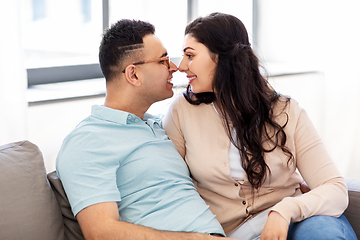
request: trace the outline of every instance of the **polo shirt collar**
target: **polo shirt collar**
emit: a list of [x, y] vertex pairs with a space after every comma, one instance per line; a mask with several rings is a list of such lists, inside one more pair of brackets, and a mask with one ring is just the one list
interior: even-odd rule
[[[132, 113], [131, 113], [106, 107], [102, 105], [94, 105], [93, 107], [92, 105], [92, 110], [91, 115], [94, 117], [108, 121], [117, 123], [122, 124], [128, 124], [130, 122], [134, 122], [136, 123], [144, 121]], [[144, 120], [149, 126], [153, 127], [154, 124], [156, 124], [160, 127], [162, 127], [162, 117], [164, 117], [160, 114], [155, 116], [151, 114], [147, 113], [146, 112], [144, 116]]]
[[98, 105], [94, 105], [93, 107], [92, 105], [92, 110], [91, 115], [97, 118], [99, 118], [108, 121], [121, 124], [126, 124], [128, 123], [128, 119], [133, 119], [137, 118], [140, 120], [142, 120], [133, 114], [123, 111], [110, 108], [103, 106]]

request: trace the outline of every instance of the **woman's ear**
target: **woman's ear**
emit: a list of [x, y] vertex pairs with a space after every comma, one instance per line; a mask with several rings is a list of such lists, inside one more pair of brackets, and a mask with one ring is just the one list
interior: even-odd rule
[[211, 57], [213, 61], [217, 64], [218, 64], [218, 61], [219, 55], [215, 53], [212, 53]]
[[128, 83], [129, 82], [131, 85], [136, 86], [140, 86], [141, 84], [141, 82], [136, 74], [137, 69], [135, 65], [130, 65], [126, 67], [125, 72], [125, 77]]

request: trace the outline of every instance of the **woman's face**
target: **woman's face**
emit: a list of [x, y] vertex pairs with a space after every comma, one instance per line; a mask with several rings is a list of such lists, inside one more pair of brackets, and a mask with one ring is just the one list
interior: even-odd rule
[[184, 40], [183, 49], [184, 55], [182, 60], [179, 66], [179, 71], [187, 74], [187, 77], [194, 93], [207, 92], [213, 92], [212, 85], [214, 78], [215, 71], [217, 66], [217, 55], [210, 52], [208, 48], [203, 44], [198, 42], [195, 38], [190, 35], [186, 35]]

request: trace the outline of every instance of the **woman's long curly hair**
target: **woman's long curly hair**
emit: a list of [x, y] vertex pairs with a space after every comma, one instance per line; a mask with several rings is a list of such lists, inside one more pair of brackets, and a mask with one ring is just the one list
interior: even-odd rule
[[[267, 169], [270, 175], [270, 170], [264, 159], [264, 154], [272, 151], [279, 146], [288, 157], [288, 162], [294, 157], [285, 145], [286, 139], [286, 135], [284, 129], [287, 123], [281, 125], [273, 120], [274, 118], [272, 108], [281, 96], [271, 87], [266, 79], [261, 75], [259, 67], [259, 61], [252, 49], [251, 49], [246, 29], [242, 22], [237, 18], [231, 15], [219, 13], [214, 13], [204, 17], [198, 18], [188, 24], [185, 31], [185, 35], [189, 34], [199, 42], [205, 45], [214, 56], [218, 55], [216, 72], [215, 72], [213, 84], [213, 92], [209, 93], [192, 93], [189, 85], [184, 96], [191, 104], [195, 104], [216, 102], [220, 114], [223, 118], [227, 132], [233, 144], [237, 147], [240, 152], [242, 166], [253, 189], [258, 189], [265, 181]], [[271, 143], [271, 149], [265, 149], [263, 145], [265, 141]], [[236, 138], [233, 139], [232, 134], [233, 128], [236, 132]], [[287, 97], [286, 104], [291, 100]]]

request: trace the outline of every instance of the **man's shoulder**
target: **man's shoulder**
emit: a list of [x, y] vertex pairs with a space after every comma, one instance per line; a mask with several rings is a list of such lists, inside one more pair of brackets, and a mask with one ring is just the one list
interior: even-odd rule
[[154, 115], [150, 113], [146, 112], [144, 115], [143, 121], [144, 119], [145, 123], [147, 121], [154, 121], [152, 122], [157, 123], [162, 129], [162, 123], [164, 115], [160, 113], [155, 115]]
[[163, 117], [163, 114], [159, 113], [160, 114], [152, 114], [148, 112], [147, 111], [144, 115], [144, 121], [146, 121], [150, 119], [154, 120], [155, 121], [161, 121]]

